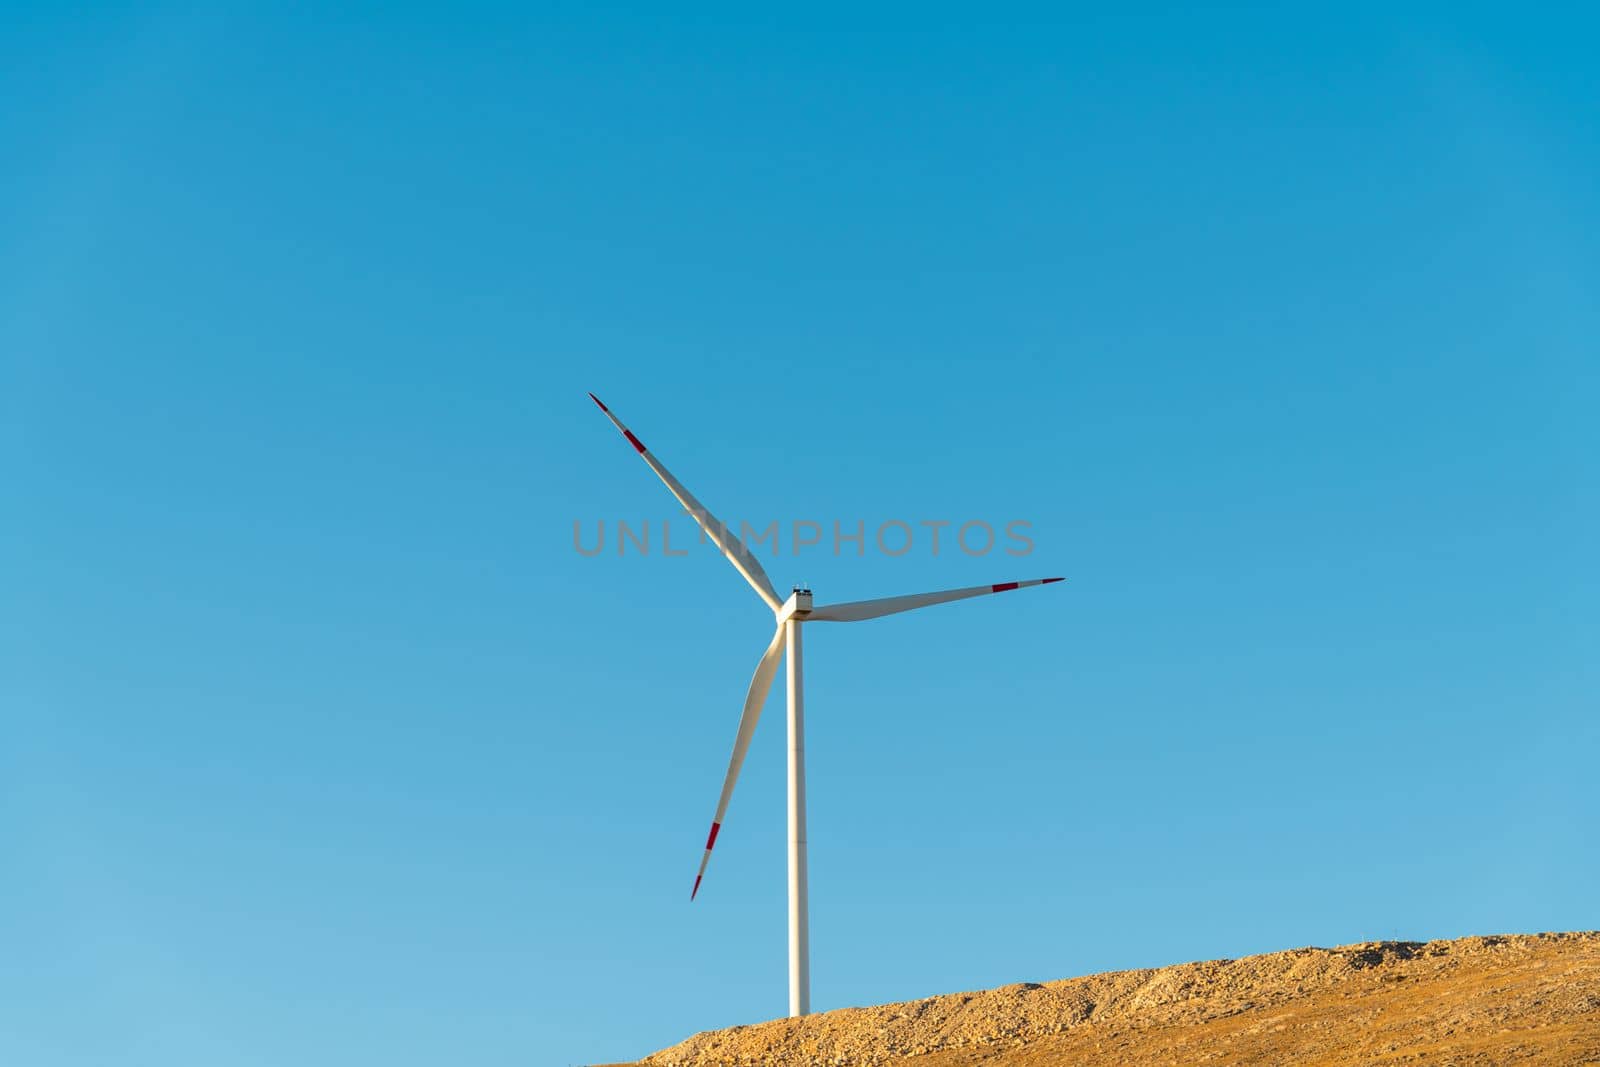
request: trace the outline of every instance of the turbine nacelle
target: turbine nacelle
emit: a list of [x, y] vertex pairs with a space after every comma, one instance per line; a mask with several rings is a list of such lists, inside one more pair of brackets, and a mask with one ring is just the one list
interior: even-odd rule
[[777, 622], [780, 626], [792, 618], [798, 621], [802, 621], [811, 614], [813, 607], [812, 593], [809, 589], [796, 586], [791, 595], [780, 607], [776, 613]]

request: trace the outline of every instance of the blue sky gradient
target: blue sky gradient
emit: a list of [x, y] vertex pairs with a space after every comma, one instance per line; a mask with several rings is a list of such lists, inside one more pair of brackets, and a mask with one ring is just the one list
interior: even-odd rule
[[700, 899], [686, 899], [750, 673], [771, 631], [766, 610], [708, 546], [680, 558], [576, 554], [572, 523], [663, 521], [672, 501], [583, 394], [595, 390], [713, 510], [732, 521], [1029, 521], [1032, 555], [783, 553], [764, 562], [780, 590], [805, 579], [825, 602], [1064, 573], [1069, 583], [848, 627], [812, 628], [807, 646], [815, 1006], [820, 1009], [1303, 944], [1595, 927], [1597, 693], [1600, 126], [1591, 15], [1456, 5], [1340, 6], [1301, 16], [1075, 9], [815, 8], [804, 18], [705, 8], [698, 17], [587, 7], [373, 8], [343, 13], [142, 5], [10, 11], [0, 42], [0, 581], [0, 835], [8, 862], [0, 934], [0, 1061], [34, 1066], [328, 1063], [517, 1065], [631, 1059], [700, 1030], [778, 1016], [786, 1007], [781, 689], [760, 729]]

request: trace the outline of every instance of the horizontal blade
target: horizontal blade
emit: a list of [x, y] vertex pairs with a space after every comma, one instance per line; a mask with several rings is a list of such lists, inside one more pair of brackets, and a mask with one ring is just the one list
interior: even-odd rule
[[780, 624], [757, 666], [748, 691], [740, 721], [733, 750], [703, 855], [691, 894], [692, 901], [699, 889], [752, 737], [783, 654], [785, 626]]
[[805, 621], [858, 621], [988, 594], [1063, 581], [1063, 578], [1057, 577], [970, 587], [959, 589], [829, 605], [814, 609], [805, 617]]
[[590, 393], [591, 398], [606, 416], [635, 448], [644, 460], [704, 531], [775, 613], [781, 609], [782, 603], [764, 570], [742, 541], [714, 516], [679, 482], [671, 475], [628, 428], [622, 424], [594, 394]]

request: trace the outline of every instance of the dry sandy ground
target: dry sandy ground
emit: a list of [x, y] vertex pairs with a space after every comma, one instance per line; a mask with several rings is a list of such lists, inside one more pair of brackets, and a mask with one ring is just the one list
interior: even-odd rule
[[1306, 948], [1233, 960], [1211, 961], [949, 995], [869, 1008], [855, 1008], [705, 1033], [642, 1060], [640, 1067], [892, 1064], [910, 1060], [906, 1067], [1040, 1067], [1058, 1064], [1110, 1067], [1165, 1065], [1307, 1064], [1322, 1067], [1385, 1064], [1600, 1064], [1600, 932], [1480, 937], [1430, 942], [1373, 942], [1332, 949]]

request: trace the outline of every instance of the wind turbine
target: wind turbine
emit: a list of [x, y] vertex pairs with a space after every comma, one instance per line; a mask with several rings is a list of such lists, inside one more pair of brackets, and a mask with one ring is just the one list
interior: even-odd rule
[[962, 599], [1062, 581], [1059, 577], [1010, 582], [814, 607], [811, 591], [797, 586], [789, 598], [781, 601], [755, 555], [675, 479], [644, 445], [592, 392], [589, 396], [773, 612], [777, 622], [775, 633], [758, 663], [746, 697], [730, 761], [690, 898], [697, 895], [752, 737], [777, 670], [780, 654], [787, 653], [788, 753], [788, 904], [790, 1017], [809, 1014], [809, 967], [802, 646], [803, 622], [854, 622]]

